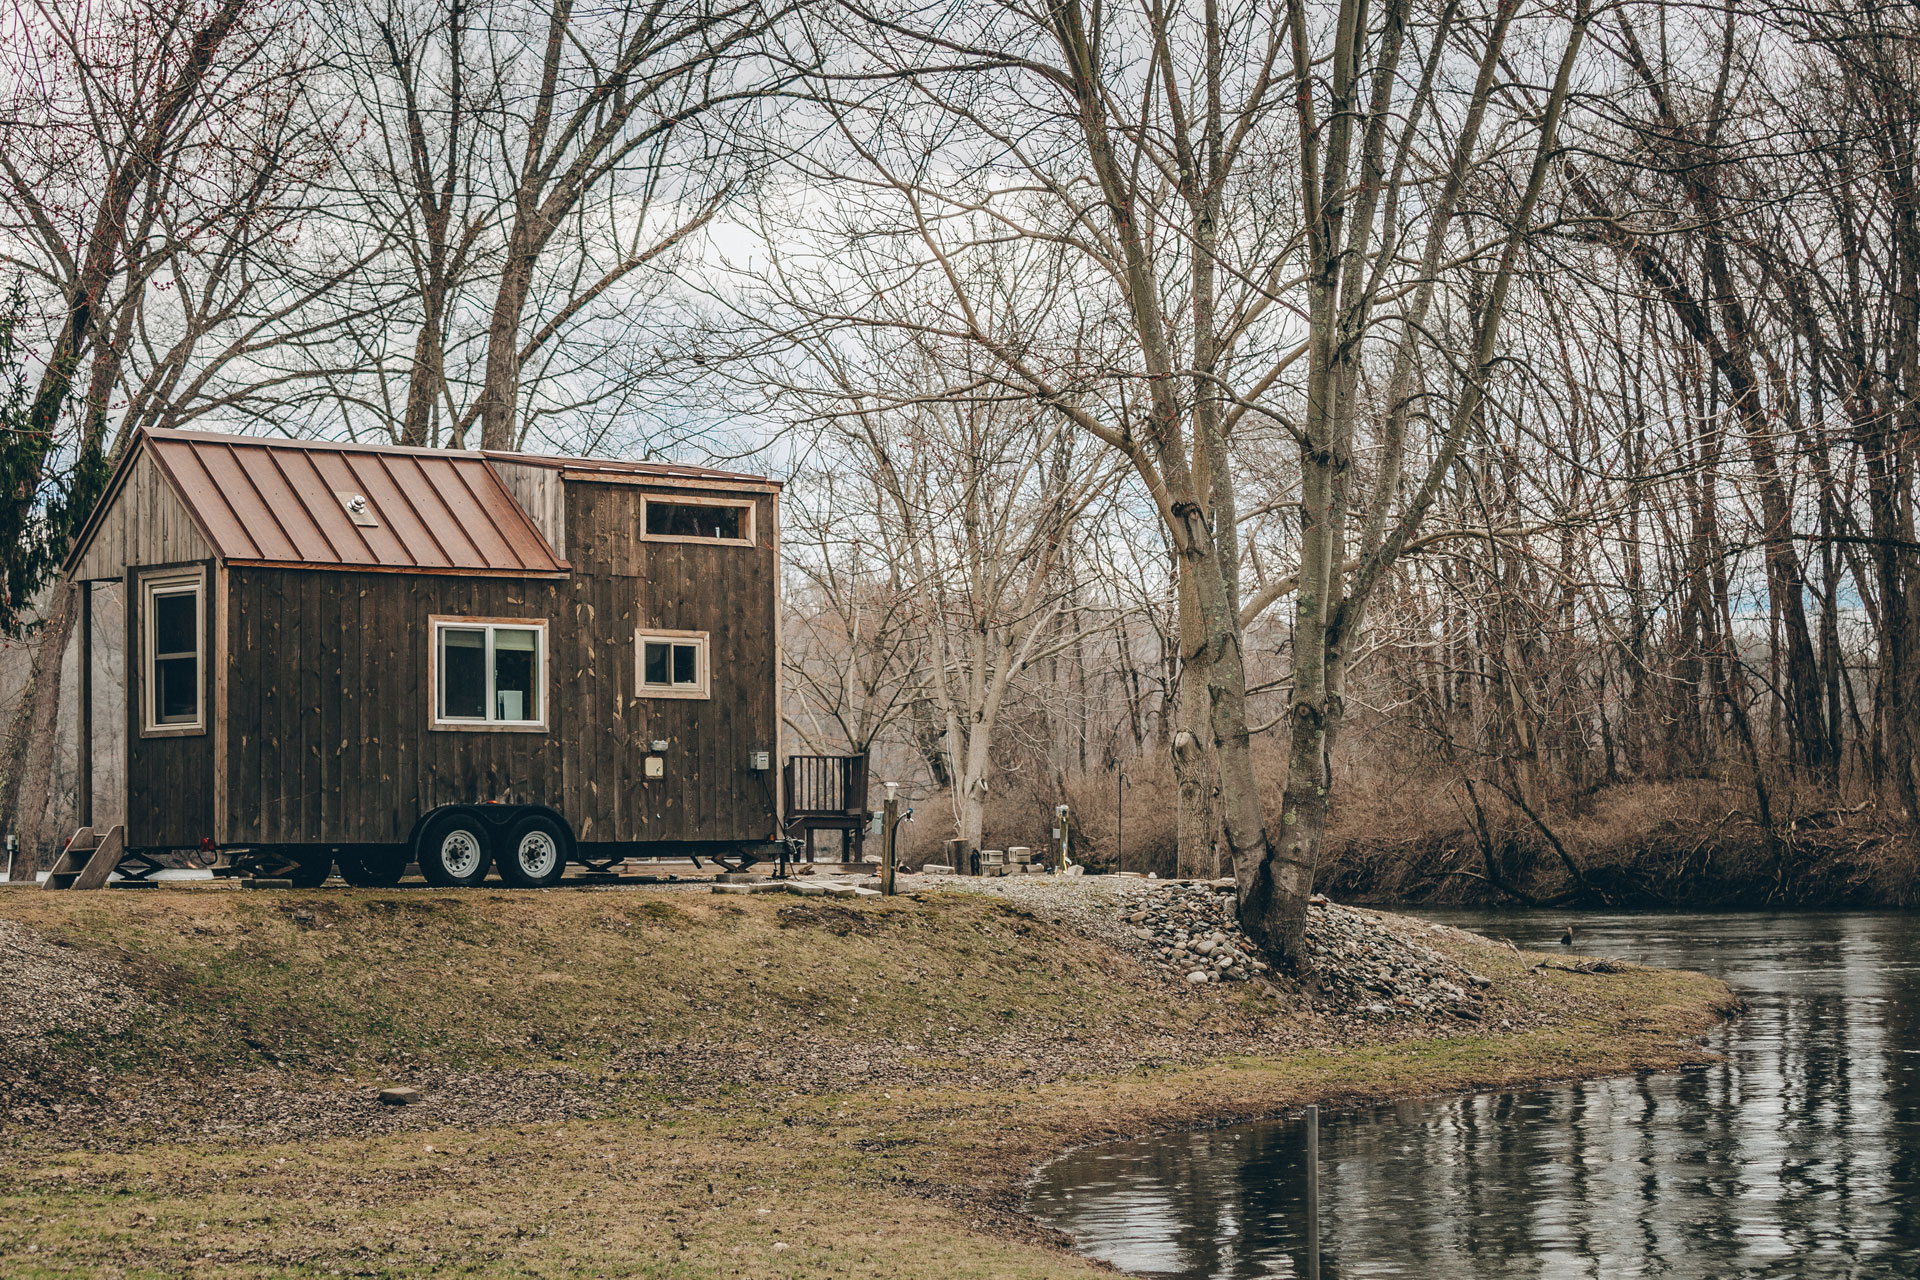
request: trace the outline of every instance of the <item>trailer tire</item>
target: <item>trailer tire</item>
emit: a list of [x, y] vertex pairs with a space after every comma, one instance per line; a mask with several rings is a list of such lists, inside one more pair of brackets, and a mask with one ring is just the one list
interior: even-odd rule
[[561, 879], [567, 862], [568, 838], [560, 823], [543, 814], [530, 814], [511, 829], [496, 856], [496, 865], [502, 880], [513, 888], [549, 888]]
[[294, 888], [303, 889], [317, 888], [323, 885], [333, 871], [333, 862], [331, 857], [323, 856], [295, 862], [287, 877]]
[[455, 812], [431, 824], [420, 840], [417, 857], [420, 871], [430, 884], [443, 888], [475, 886], [484, 879], [491, 861], [492, 839], [488, 827], [475, 817]]
[[363, 888], [387, 888], [395, 886], [403, 876], [407, 860], [404, 854], [342, 854], [338, 859], [338, 867], [341, 875], [351, 886]]

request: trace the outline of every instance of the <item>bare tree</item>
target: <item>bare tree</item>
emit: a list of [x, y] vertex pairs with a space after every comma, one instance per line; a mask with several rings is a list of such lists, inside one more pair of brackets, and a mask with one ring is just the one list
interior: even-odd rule
[[[1221, 816], [1248, 930], [1284, 962], [1303, 969], [1305, 908], [1325, 821], [1328, 750], [1339, 722], [1345, 653], [1375, 585], [1411, 542], [1477, 417], [1498, 349], [1498, 321], [1552, 156], [1588, 9], [1568, 24], [1554, 12], [1503, 4], [1482, 18], [1451, 5], [1417, 16], [1411, 1], [1382, 5], [1090, 8], [1065, 0], [1041, 10], [986, 4], [960, 15], [908, 5], [832, 10], [840, 79], [821, 83], [844, 149], [830, 173], [861, 207], [835, 252], [840, 273], [819, 273], [811, 317], [936, 333], [980, 350], [977, 380], [1041, 406], [1124, 458], [1157, 507], [1181, 563], [1183, 661], [1207, 687], [1207, 739], [1217, 762]], [[1290, 434], [1302, 459], [1291, 766], [1281, 842], [1271, 841], [1250, 753], [1234, 439], [1254, 429]], [[1461, 346], [1432, 353], [1466, 368], [1420, 485], [1408, 495], [1400, 482], [1410, 419], [1448, 386], [1417, 384], [1415, 355], [1430, 343], [1425, 311], [1444, 284], [1484, 270], [1490, 275]], [[1382, 303], [1396, 307], [1399, 336], [1367, 496], [1355, 463], [1362, 357], [1386, 325]], [[1519, 20], [1543, 38], [1567, 29], [1543, 102], [1502, 80], [1502, 64], [1527, 54], [1508, 37]], [[971, 264], [989, 245], [1023, 243], [1028, 277], [1015, 289]], [[1490, 243], [1455, 235], [1453, 217], [1472, 197], [1507, 228]], [[889, 302], [920, 278], [945, 285], [939, 305], [912, 313]], [[1354, 565], [1344, 550], [1349, 518], [1363, 522]], [[1461, 47], [1473, 51], [1473, 78], [1456, 84]]]
[[[280, 378], [264, 361], [266, 351], [298, 332], [304, 307], [327, 289], [327, 273], [294, 270], [284, 247], [298, 226], [323, 123], [306, 109], [299, 20], [236, 0], [206, 6], [153, 0], [140, 4], [68, 6], [15, 5], [6, 49], [17, 74], [0, 122], [0, 244], [46, 313], [49, 342], [25, 430], [7, 441], [6, 523], [11, 566], [8, 617], [17, 626], [93, 501], [127, 431], [142, 423], [173, 425], [219, 401], [231, 405]], [[39, 636], [26, 694], [10, 725], [0, 809], [31, 859], [44, 840], [61, 667], [75, 612], [72, 585], [61, 582], [40, 607]], [[89, 377], [76, 402], [75, 385], [83, 364]]]
[[[767, 37], [784, 12], [751, 1], [625, 4], [582, 13], [568, 0], [552, 0], [534, 43], [537, 58], [515, 55], [502, 87], [502, 154], [510, 170], [501, 261], [490, 319], [484, 380], [474, 403], [450, 433], [457, 444], [477, 417], [484, 448], [518, 448], [525, 432], [519, 421], [522, 371], [575, 317], [628, 275], [668, 253], [707, 224], [734, 194], [749, 153], [743, 144], [752, 111], [794, 73], [768, 56]], [[589, 199], [607, 203], [604, 234], [574, 236], [574, 247], [597, 246], [596, 272], [567, 271], [553, 307], [527, 331], [529, 301], [538, 292], [543, 255], [568, 221], [583, 216]]]

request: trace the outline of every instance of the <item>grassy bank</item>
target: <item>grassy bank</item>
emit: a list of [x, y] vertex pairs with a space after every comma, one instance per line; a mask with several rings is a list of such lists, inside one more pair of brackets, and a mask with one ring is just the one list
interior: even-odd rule
[[[1642, 969], [1590, 974], [1532, 967], [1538, 959], [1445, 931], [1430, 940], [1491, 979], [1483, 1024], [1469, 1032], [1375, 1024], [1246, 985], [1183, 989], [1038, 911], [956, 893], [856, 902], [642, 892], [246, 892], [214, 888], [127, 894], [0, 893], [0, 917], [59, 945], [111, 1017], [71, 1016], [11, 1063], [0, 1157], [0, 1272], [16, 1276], [505, 1275], [1015, 1277], [1101, 1274], [1017, 1212], [1021, 1185], [1034, 1165], [1070, 1145], [1161, 1129], [1278, 1113], [1303, 1104], [1458, 1091], [1678, 1065], [1702, 1056], [1694, 1037], [1728, 1005], [1725, 987], [1701, 976]], [[427, 1100], [406, 1109], [375, 1105], [375, 1086], [412, 1082]]]

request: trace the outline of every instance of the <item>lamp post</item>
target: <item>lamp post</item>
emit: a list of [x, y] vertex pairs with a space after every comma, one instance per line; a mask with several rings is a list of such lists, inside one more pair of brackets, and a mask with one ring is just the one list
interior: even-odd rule
[[899, 821], [898, 783], [886, 782], [886, 794], [883, 806], [883, 843], [882, 847], [881, 888], [883, 895], [891, 896], [895, 893], [897, 825]]

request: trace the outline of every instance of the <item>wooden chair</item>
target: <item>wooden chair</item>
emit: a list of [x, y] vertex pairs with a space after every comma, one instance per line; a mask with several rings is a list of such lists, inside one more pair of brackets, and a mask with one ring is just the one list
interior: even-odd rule
[[815, 832], [835, 829], [843, 834], [849, 862], [863, 860], [864, 837], [870, 818], [867, 807], [869, 762], [867, 753], [848, 756], [809, 755], [788, 757], [783, 766], [785, 807], [783, 827], [789, 837], [804, 838], [806, 862], [816, 861]]

